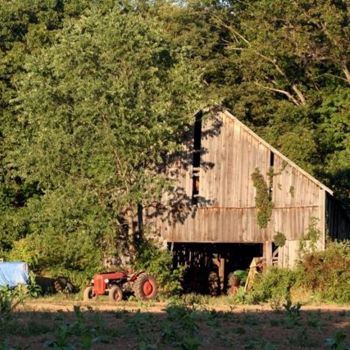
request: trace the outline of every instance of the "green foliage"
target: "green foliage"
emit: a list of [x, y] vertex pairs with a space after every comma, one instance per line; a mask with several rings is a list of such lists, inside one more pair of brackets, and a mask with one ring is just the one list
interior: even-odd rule
[[256, 195], [255, 199], [257, 211], [257, 221], [260, 228], [266, 228], [268, 223], [270, 220], [272, 213], [273, 204], [269, 193], [269, 189], [267, 184], [263, 176], [257, 167], [251, 175], [252, 180], [254, 186], [256, 190]]
[[257, 276], [252, 289], [251, 293], [253, 297], [256, 302], [265, 302], [269, 301], [275, 308], [279, 308], [290, 299], [290, 291], [293, 286], [298, 282], [299, 278], [298, 274], [294, 271], [288, 269], [272, 268], [267, 271], [267, 272]]
[[350, 302], [350, 274], [349, 270], [350, 258], [350, 244], [347, 240], [346, 242], [333, 242], [328, 245], [325, 251], [310, 253], [305, 256], [302, 263], [303, 273], [303, 284], [314, 292], [318, 293], [323, 300], [341, 303], [346, 303]]
[[249, 295], [252, 301], [259, 302], [270, 302], [272, 306], [278, 309], [283, 305], [288, 312], [293, 310], [288, 310], [298, 306], [291, 303], [291, 289], [301, 287], [319, 296], [319, 300], [338, 303], [350, 303], [350, 274], [349, 270], [350, 258], [350, 243], [346, 241], [344, 242], [331, 242], [324, 251], [314, 252], [305, 254], [302, 260], [295, 270], [286, 269], [273, 268], [258, 276]]
[[15, 288], [4, 287], [0, 287], [0, 322], [7, 318], [10, 314], [17, 306], [23, 302], [28, 293], [26, 287], [21, 285]]
[[189, 350], [194, 350], [198, 349], [202, 342], [199, 336], [198, 331], [198, 326], [195, 320], [195, 316], [194, 311], [184, 306], [174, 305], [169, 305], [166, 309], [167, 318], [166, 319], [162, 326], [163, 331], [162, 340], [163, 343]]
[[319, 228], [318, 227], [318, 219], [314, 217], [311, 217], [308, 227], [306, 231], [299, 242], [299, 254], [301, 257], [305, 254], [308, 253], [312, 253], [316, 251], [318, 247], [318, 243], [321, 236], [321, 233]]
[[301, 315], [300, 314], [301, 305], [302, 304], [298, 303], [293, 304], [289, 297], [284, 305], [283, 306], [287, 314], [288, 320], [291, 326], [292, 325], [297, 325]]
[[187, 128], [194, 112], [199, 106], [201, 88], [199, 83], [200, 71], [193, 67], [188, 52], [175, 44], [163, 29], [162, 19], [154, 14], [149, 6], [107, 3], [66, 1], [45, 2], [32, 6], [27, 2], [16, 2], [9, 6], [1, 6], [0, 17], [4, 26], [0, 31], [5, 43], [0, 58], [1, 89], [5, 91], [0, 116], [0, 216], [0, 255], [7, 259], [19, 259], [27, 261], [32, 269], [52, 275], [64, 274], [80, 285], [86, 277], [102, 269], [103, 258], [118, 255], [124, 246], [130, 243], [130, 237], [125, 237], [125, 215], [134, 215], [136, 206], [141, 203], [145, 205], [158, 198], [165, 186], [165, 180], [159, 169], [164, 166], [165, 157], [178, 149], [182, 134]]
[[135, 267], [139, 270], [144, 270], [156, 278], [157, 282], [161, 288], [161, 292], [167, 295], [178, 294], [182, 289], [181, 282], [186, 268], [181, 266], [173, 269], [173, 260], [171, 252], [166, 249], [159, 249], [153, 242], [148, 240], [149, 241], [143, 241], [138, 247], [135, 260], [136, 264]]
[[278, 247], [283, 247], [285, 245], [286, 239], [285, 235], [281, 232], [278, 232], [274, 235], [273, 240], [274, 244]]
[[326, 339], [326, 345], [327, 349], [338, 350], [346, 350], [349, 348], [344, 344], [346, 336], [346, 335], [340, 331], [338, 331], [334, 336]]
[[[252, 3], [239, 1], [130, 1], [45, 0], [41, 1], [17, 0], [12, 1], [0, 0], [0, 258], [19, 259], [29, 261], [32, 268], [54, 274], [90, 275], [102, 268], [102, 258], [116, 255], [121, 251], [123, 233], [125, 226], [123, 219], [127, 212], [135, 213], [135, 205], [152, 203], [166, 187], [166, 180], [159, 174], [168, 155], [177, 150], [194, 112], [202, 106], [202, 95], [207, 103], [224, 105], [287, 156], [334, 189], [345, 204], [350, 204], [349, 160], [350, 156], [350, 120], [349, 3], [345, 1], [313, 1], [257, 0]], [[269, 196], [268, 185], [261, 174], [255, 174], [258, 225], [263, 229], [269, 222], [273, 205]], [[293, 196], [294, 190], [290, 186], [289, 193]]]

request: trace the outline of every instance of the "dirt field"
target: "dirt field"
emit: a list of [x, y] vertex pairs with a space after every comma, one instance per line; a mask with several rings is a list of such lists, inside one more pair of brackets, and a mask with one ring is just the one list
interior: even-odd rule
[[141, 349], [183, 349], [187, 350], [202, 349], [262, 349], [266, 350], [281, 349], [345, 349], [350, 346], [350, 307], [342, 307], [323, 305], [302, 306], [300, 310], [294, 306], [277, 311], [272, 309], [267, 305], [259, 306], [199, 305], [193, 304], [185, 306], [181, 304], [126, 302], [117, 305], [102, 301], [100, 302], [82, 303], [75, 301], [36, 300], [27, 302], [9, 318], [0, 322], [0, 349]]

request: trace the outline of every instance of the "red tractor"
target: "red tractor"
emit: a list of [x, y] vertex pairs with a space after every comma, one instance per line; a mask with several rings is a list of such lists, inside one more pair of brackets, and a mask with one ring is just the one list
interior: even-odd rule
[[91, 282], [91, 285], [85, 288], [84, 293], [84, 301], [91, 299], [95, 297], [108, 294], [110, 301], [117, 302], [121, 301], [125, 293], [129, 292], [133, 292], [137, 298], [144, 300], [149, 300], [155, 298], [157, 294], [157, 288], [155, 279], [151, 276], [144, 272], [128, 274], [124, 272], [112, 272], [108, 273], [103, 273], [95, 275]]

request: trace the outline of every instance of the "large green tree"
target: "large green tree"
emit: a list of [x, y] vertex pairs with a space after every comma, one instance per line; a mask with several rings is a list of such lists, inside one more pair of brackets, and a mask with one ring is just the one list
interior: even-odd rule
[[[82, 18], [66, 20], [63, 29], [56, 33], [54, 40], [48, 47], [42, 47], [26, 56], [22, 73], [16, 75], [13, 83], [17, 94], [14, 102], [16, 131], [12, 130], [5, 137], [7, 150], [3, 161], [13, 168], [13, 175], [25, 183], [34, 184], [40, 188], [41, 194], [27, 199], [22, 212], [26, 218], [25, 237], [16, 242], [11, 257], [24, 257], [41, 268], [52, 267], [83, 269], [96, 267], [96, 260], [101, 261], [103, 252], [107, 255], [116, 252], [117, 247], [114, 243], [124, 229], [125, 218], [134, 218], [136, 205], [154, 200], [161, 191], [165, 181], [162, 175], [158, 173], [164, 162], [166, 155], [176, 150], [181, 135], [185, 131], [198, 104], [200, 91], [200, 74], [193, 68], [186, 52], [170, 41], [164, 30], [162, 21], [152, 16], [146, 7], [141, 11], [134, 5], [123, 4], [111, 7], [107, 10], [98, 6], [86, 11]], [[88, 259], [94, 255], [98, 259]], [[126, 225], [133, 226], [130, 220]]]
[[17, 175], [15, 163], [8, 156], [8, 152], [19, 135], [20, 126], [18, 122], [18, 110], [15, 102], [18, 94], [15, 82], [19, 75], [24, 72], [24, 63], [27, 56], [43, 48], [51, 45], [57, 31], [61, 30], [65, 18], [73, 18], [78, 16], [88, 7], [89, 1], [53, 0], [34, 1], [30, 0], [10, 0], [0, 0], [0, 7], [0, 217], [0, 251], [9, 250], [15, 240], [25, 236], [28, 228], [25, 202], [31, 197], [41, 195], [42, 191], [38, 182], [29, 182]]

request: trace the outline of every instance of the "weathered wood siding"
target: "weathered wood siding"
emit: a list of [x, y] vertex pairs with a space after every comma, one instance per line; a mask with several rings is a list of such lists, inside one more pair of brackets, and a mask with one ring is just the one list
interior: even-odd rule
[[296, 168], [289, 164], [283, 159], [279, 155], [275, 154], [274, 159], [274, 171], [273, 182], [272, 199], [274, 207], [270, 224], [270, 233], [273, 238], [273, 231], [277, 232], [281, 232], [286, 236], [287, 240], [299, 240], [307, 230], [313, 220], [322, 233], [324, 233], [324, 210], [325, 206], [324, 197], [324, 190], [303, 174], [299, 172]]
[[[325, 189], [315, 180], [283, 156], [236, 119], [224, 111], [211, 119], [204, 122], [202, 130], [202, 143], [201, 166], [199, 172], [199, 191], [198, 204], [191, 205], [193, 183], [192, 178], [191, 156], [184, 162], [175, 164], [176, 187], [162, 202], [176, 203], [176, 209], [173, 204], [161, 212], [154, 210], [155, 218], [152, 226], [169, 242], [208, 242], [259, 243], [273, 240], [273, 236], [278, 232], [282, 232], [288, 240], [299, 240], [313, 219], [322, 233], [321, 245], [324, 241], [325, 229]], [[274, 173], [271, 194], [274, 207], [271, 219], [266, 229], [261, 229], [258, 224], [255, 203], [256, 191], [251, 176], [257, 167], [269, 184], [268, 172], [272, 164]]]

